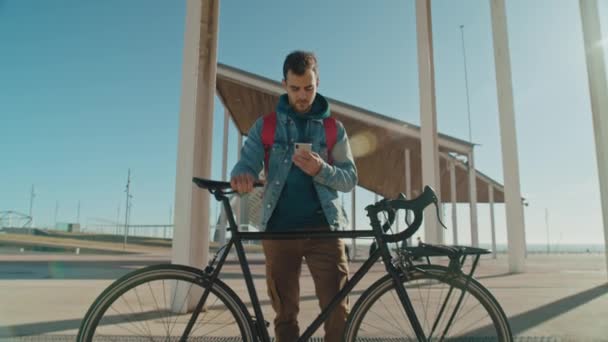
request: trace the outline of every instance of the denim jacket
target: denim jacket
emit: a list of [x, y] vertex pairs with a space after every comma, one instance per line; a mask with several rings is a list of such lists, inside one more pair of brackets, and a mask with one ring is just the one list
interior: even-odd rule
[[[325, 138], [325, 130], [322, 119], [313, 119], [310, 123], [310, 134], [312, 138], [312, 151], [320, 155], [325, 162], [317, 175], [313, 177], [314, 185], [326, 218], [332, 230], [343, 229], [348, 225], [348, 220], [337, 191], [350, 192], [356, 185], [358, 180], [356, 167], [354, 162], [347, 135], [342, 123], [337, 120], [337, 140], [332, 150], [333, 161], [331, 165], [327, 162], [328, 154]], [[266, 226], [277, 203], [291, 167], [298, 167], [292, 164], [292, 156], [294, 152], [294, 141], [288, 141], [288, 137], [297, 136], [296, 125], [287, 114], [277, 111], [277, 123], [274, 143], [270, 151], [268, 176], [267, 174], [263, 200], [263, 215], [260, 229], [265, 230]], [[265, 153], [261, 138], [261, 134], [263, 123], [263, 117], [257, 119], [249, 131], [248, 136], [241, 150], [241, 157], [231, 172], [231, 177], [249, 172], [256, 180], [263, 167]]]

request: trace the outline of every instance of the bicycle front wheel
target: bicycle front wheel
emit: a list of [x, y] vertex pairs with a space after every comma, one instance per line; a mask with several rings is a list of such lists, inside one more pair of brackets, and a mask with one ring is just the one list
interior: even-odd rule
[[[155, 265], [128, 274], [116, 281], [100, 295], [91, 307], [82, 322], [78, 336], [79, 342], [124, 341], [172, 342], [177, 341], [217, 341], [224, 338], [231, 341], [253, 341], [253, 336], [246, 308], [233, 291], [219, 280], [211, 284], [201, 271], [191, 267], [176, 265]], [[210, 292], [203, 308], [197, 318], [187, 339], [180, 339], [204, 290], [210, 287]]]
[[[445, 267], [424, 265], [402, 277], [402, 281], [424, 333], [427, 341], [497, 341], [508, 342], [512, 341], [512, 336], [506, 315], [492, 295], [479, 283], [472, 279], [467, 283], [466, 277], [452, 274]], [[379, 280], [366, 291], [357, 302], [348, 321], [346, 331], [346, 341], [365, 341], [369, 340], [386, 341], [418, 341], [417, 336], [408, 319], [404, 308], [397, 294], [393, 280], [389, 275]]]

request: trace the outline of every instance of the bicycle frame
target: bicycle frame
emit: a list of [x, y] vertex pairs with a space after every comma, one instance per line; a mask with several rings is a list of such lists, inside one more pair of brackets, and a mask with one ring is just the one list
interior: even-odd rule
[[[354, 288], [379, 258], [382, 258], [387, 272], [393, 279], [399, 298], [419, 340], [426, 341], [425, 335], [414, 310], [406, 290], [401, 281], [401, 271], [392, 265], [390, 252], [386, 242], [383, 238], [382, 228], [377, 217], [370, 217], [373, 230], [351, 231], [341, 231], [321, 232], [317, 231], [290, 233], [239, 232], [228, 197], [220, 191], [211, 191], [217, 200], [222, 202], [229, 224], [227, 229], [231, 232], [231, 237], [225, 246], [216, 267], [213, 267], [214, 259], [204, 271], [210, 275], [210, 283], [214, 282], [218, 277], [229, 253], [234, 245], [237, 254], [237, 258], [241, 267], [254, 312], [255, 320], [250, 321], [252, 330], [258, 339], [264, 342], [271, 341], [262, 311], [242, 241], [247, 240], [282, 239], [347, 238], [370, 237], [375, 238], [378, 247], [339, 292], [304, 331], [297, 341], [302, 342], [308, 340], [329, 316], [331, 312]], [[181, 340], [185, 342], [212, 288], [208, 287], [201, 297], [184, 331]], [[221, 249], [216, 256], [221, 253]]]

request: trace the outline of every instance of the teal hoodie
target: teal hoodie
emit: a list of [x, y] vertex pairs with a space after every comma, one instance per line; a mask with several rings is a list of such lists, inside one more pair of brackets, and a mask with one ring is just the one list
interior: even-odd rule
[[[322, 209], [321, 204], [313, 183], [313, 177], [308, 175], [293, 163], [290, 170], [276, 206], [268, 222], [267, 231], [289, 231], [329, 225]], [[311, 142], [309, 131], [310, 120], [327, 118], [330, 114], [329, 104], [323, 96], [317, 94], [310, 111], [304, 114], [295, 112], [289, 103], [287, 94], [283, 94], [279, 99], [276, 109], [278, 115], [288, 115], [293, 121], [297, 128], [298, 136], [294, 137], [294, 141], [306, 143]]]

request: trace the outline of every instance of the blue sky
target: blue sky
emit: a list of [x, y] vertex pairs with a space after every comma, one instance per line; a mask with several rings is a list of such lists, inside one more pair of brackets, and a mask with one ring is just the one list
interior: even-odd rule
[[[173, 203], [185, 10], [185, 1], [154, 0], [54, 1], [0, 0], [0, 205], [0, 209], [28, 213], [30, 186], [35, 185], [34, 217], [38, 225], [53, 225], [57, 211], [57, 221], [75, 221], [79, 200], [82, 224], [115, 219], [119, 208], [124, 213], [124, 190], [127, 172], [131, 168], [133, 200], [132, 223], [167, 223]], [[579, 9], [577, 0], [508, 0], [507, 11], [522, 190], [531, 203], [525, 210], [528, 242], [546, 243], [545, 209], [549, 210], [550, 243], [585, 243], [602, 241], [603, 235], [595, 153]], [[320, 60], [321, 94], [416, 124], [420, 122], [419, 111], [414, 1], [387, 0], [375, 5], [368, 1], [300, 1], [225, 1], [221, 3], [219, 62], [280, 81], [283, 56], [295, 49], [315, 50]], [[465, 34], [473, 140], [480, 144], [475, 155], [478, 169], [501, 182], [502, 170], [489, 2], [480, 0], [434, 0], [432, 8], [439, 131], [466, 140], [468, 131], [460, 25], [465, 25]], [[213, 178], [220, 178], [223, 111], [216, 100], [214, 152]], [[490, 242], [488, 206], [480, 204], [480, 241]], [[506, 240], [504, 206], [495, 206], [499, 242]], [[459, 206], [459, 235], [467, 242], [468, 206]], [[358, 204], [357, 226], [364, 227], [367, 221], [361, 209], [374, 198], [364, 191]], [[608, 3], [599, 2], [604, 34], [608, 36]], [[230, 166], [236, 159], [236, 132], [230, 129]]]

